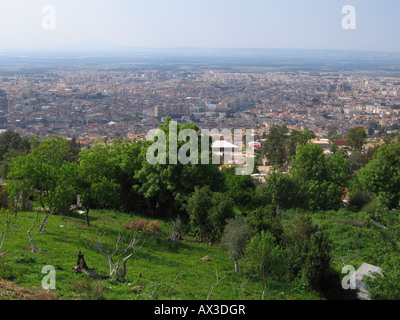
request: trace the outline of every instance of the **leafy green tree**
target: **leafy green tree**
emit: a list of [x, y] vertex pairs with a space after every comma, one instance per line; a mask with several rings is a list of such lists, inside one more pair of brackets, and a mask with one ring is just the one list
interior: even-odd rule
[[253, 236], [250, 241], [245, 250], [246, 263], [249, 271], [257, 272], [258, 275], [262, 280], [264, 284], [263, 299], [267, 285], [267, 279], [271, 277], [283, 278], [285, 274], [284, 252], [281, 247], [277, 245], [275, 237], [267, 231], [262, 231], [262, 232]]
[[30, 144], [28, 139], [22, 138], [19, 134], [12, 131], [6, 131], [0, 135], [0, 159], [4, 160], [6, 155], [9, 150], [13, 150], [18, 151], [18, 153], [22, 155], [28, 153], [30, 149]]
[[243, 212], [247, 212], [259, 206], [261, 200], [261, 196], [256, 190], [256, 186], [252, 177], [248, 175], [235, 175], [235, 168], [224, 168], [222, 172], [223, 172], [225, 177], [226, 195], [234, 201], [235, 205], [239, 210]]
[[192, 231], [199, 236], [202, 241], [216, 241], [220, 239], [227, 220], [234, 217], [234, 204], [232, 200], [224, 194], [211, 191], [209, 187], [195, 187], [195, 190], [189, 198], [186, 206], [186, 210], [188, 214]]
[[[174, 216], [184, 212], [183, 207], [196, 186], [202, 187], [207, 185], [214, 191], [224, 191], [224, 176], [215, 164], [195, 164], [190, 162], [186, 165], [179, 162], [173, 150], [169, 150], [170, 145], [169, 138], [176, 139], [182, 130], [189, 129], [194, 130], [200, 138], [199, 128], [193, 124], [189, 124], [177, 125], [177, 131], [170, 134], [170, 126], [171, 118], [166, 119], [168, 120], [158, 128], [164, 132], [166, 139], [166, 147], [164, 151], [160, 151], [159, 157], [165, 157], [165, 163], [158, 162], [154, 164], [148, 162], [146, 156], [149, 149], [154, 143], [150, 142], [146, 142], [143, 147], [140, 156], [142, 163], [141, 169], [135, 173], [134, 178], [138, 181], [134, 187], [136, 191], [146, 199], [148, 206], [152, 213], [157, 214], [162, 217]], [[198, 163], [202, 163], [201, 158], [201, 140], [199, 137], [197, 151]], [[177, 141], [177, 150], [179, 150], [189, 142], [187, 141]]]
[[370, 277], [364, 277], [363, 281], [366, 283], [366, 288], [372, 300], [398, 300], [400, 297], [399, 285], [400, 277], [400, 255], [398, 249], [400, 241], [400, 229], [397, 216], [397, 212], [383, 208], [378, 205], [371, 211], [371, 216], [387, 227], [378, 226], [374, 223], [367, 229], [371, 241], [375, 243], [375, 249], [367, 257], [382, 269], [382, 274], [375, 273]]
[[77, 169], [76, 164], [66, 161], [65, 158], [70, 151], [66, 139], [59, 137], [50, 138], [36, 143], [31, 152], [24, 156], [17, 158], [12, 162], [10, 171], [8, 175], [7, 186], [10, 196], [19, 197], [19, 195], [25, 193], [32, 197], [37, 196], [39, 202], [43, 209], [50, 214], [60, 213], [62, 209], [71, 205], [73, 200], [76, 196], [75, 181]]
[[250, 237], [249, 232], [249, 228], [243, 216], [237, 216], [234, 218], [228, 219], [225, 226], [221, 240], [221, 247], [228, 252], [230, 256], [234, 262], [235, 268], [235, 272], [238, 273], [239, 271], [239, 265], [238, 263], [244, 254], [245, 248]]
[[300, 197], [305, 208], [314, 210], [323, 208], [326, 203], [325, 195], [328, 187], [328, 172], [326, 164], [326, 159], [323, 153], [322, 148], [317, 145], [309, 142], [307, 145], [299, 146], [297, 155], [293, 158], [291, 174], [298, 185]]
[[234, 211], [234, 204], [233, 200], [223, 193], [217, 192], [213, 192], [211, 200], [211, 208], [209, 212], [209, 216], [208, 219], [211, 226], [212, 233], [210, 234], [211, 241], [216, 241], [220, 240], [224, 228], [227, 220], [233, 218], [235, 214]]
[[116, 158], [118, 156], [116, 148], [112, 145], [107, 145], [100, 143], [95, 143], [90, 149], [86, 148], [81, 151], [79, 155], [79, 169], [77, 185], [79, 191], [81, 204], [86, 209], [86, 222], [89, 226], [89, 213], [90, 209], [98, 207], [109, 208], [115, 208], [119, 202], [119, 193], [121, 187], [117, 180], [120, 173], [119, 163]]
[[326, 158], [321, 147], [313, 143], [309, 143], [299, 147], [297, 155], [293, 157], [291, 174], [298, 185], [300, 198], [304, 208], [313, 210], [328, 209], [338, 209], [342, 203], [341, 199], [348, 184], [351, 176], [349, 168], [349, 160], [340, 152], [334, 155], [329, 159]]
[[344, 188], [344, 187], [348, 186], [349, 180], [353, 177], [350, 168], [350, 161], [346, 151], [340, 149], [333, 155], [328, 158], [326, 163], [329, 177], [331, 181]]
[[291, 131], [290, 136], [291, 137], [287, 140], [288, 150], [288, 155], [289, 159], [295, 155], [297, 150], [298, 146], [307, 144], [310, 140], [316, 137], [315, 133], [312, 131], [306, 128], [304, 131], [296, 130], [295, 129]]
[[15, 158], [20, 156], [25, 155], [30, 151], [30, 145], [29, 140], [21, 137], [18, 134], [11, 131], [6, 131], [0, 135], [0, 177], [5, 180], [10, 169], [10, 164]]
[[201, 188], [195, 187], [194, 193], [189, 197], [186, 209], [190, 219], [191, 229], [196, 234], [198, 234], [201, 240], [204, 241], [206, 240], [211, 232], [211, 227], [208, 220], [208, 214], [211, 208], [211, 204], [212, 192], [206, 187]]
[[310, 286], [315, 289], [319, 289], [323, 288], [325, 278], [328, 276], [331, 259], [332, 245], [325, 233], [319, 231], [313, 234], [312, 234], [307, 245], [307, 253], [305, 263], [303, 268], [303, 272], [308, 281]]
[[71, 140], [67, 140], [67, 143], [69, 147], [70, 151], [67, 155], [66, 154], [65, 160], [71, 162], [78, 162], [79, 158], [79, 154], [81, 150], [81, 146], [79, 142], [77, 142], [75, 137], [74, 136]]
[[336, 143], [335, 144], [334, 142], [330, 144], [330, 153], [331, 151], [334, 155], [339, 149]]
[[330, 130], [327, 136], [328, 139], [333, 140], [341, 140], [342, 138], [342, 136], [338, 134], [337, 130]]
[[268, 135], [266, 136], [266, 140], [263, 146], [263, 154], [268, 158], [271, 165], [279, 167], [283, 167], [286, 163], [288, 159], [286, 149], [286, 142], [289, 138], [289, 130], [286, 125], [273, 125], [270, 129]]
[[264, 203], [270, 205], [274, 207], [286, 208], [286, 209], [298, 206], [300, 200], [298, 192], [298, 185], [292, 176], [285, 174], [281, 171], [273, 170], [269, 175], [263, 188], [263, 195]]
[[139, 184], [138, 180], [135, 178], [135, 174], [142, 168], [142, 160], [140, 157], [141, 151], [143, 148], [143, 142], [139, 141], [134, 141], [132, 142], [127, 140], [125, 141], [114, 142], [112, 146], [113, 150], [113, 161], [117, 166], [114, 178], [116, 183], [120, 186], [119, 191], [119, 198], [118, 209], [125, 211], [134, 211], [138, 210], [143, 211], [146, 207], [145, 201], [144, 197], [135, 190], [135, 186]]
[[320, 182], [327, 180], [328, 172], [326, 164], [326, 160], [325, 156], [321, 147], [313, 143], [309, 143], [305, 145], [299, 146], [297, 155], [293, 158], [292, 163], [292, 174], [296, 181], [303, 182], [313, 180]]
[[324, 284], [324, 280], [331, 276], [329, 268], [331, 259], [332, 245], [328, 238], [328, 236], [315, 225], [310, 215], [302, 215], [297, 218], [293, 224], [286, 226], [283, 245], [288, 269], [288, 274], [291, 279], [298, 277], [305, 279], [312, 289], [322, 290]]
[[249, 225], [251, 229], [253, 234], [257, 234], [263, 231], [267, 231], [271, 233], [276, 239], [278, 244], [282, 241], [283, 237], [283, 227], [280, 216], [279, 211], [275, 206], [268, 205], [266, 206], [257, 208], [248, 214], [246, 220]]
[[366, 130], [362, 127], [355, 127], [350, 129], [346, 137], [346, 142], [348, 146], [349, 146], [355, 150], [361, 150], [363, 145], [364, 145], [365, 141], [368, 137]]
[[400, 189], [400, 143], [398, 142], [393, 144], [381, 146], [375, 154], [372, 159], [365, 167], [361, 169], [357, 175], [358, 184], [361, 190], [372, 193], [382, 201], [384, 201], [389, 207], [394, 208], [399, 207], [400, 195], [399, 191]]

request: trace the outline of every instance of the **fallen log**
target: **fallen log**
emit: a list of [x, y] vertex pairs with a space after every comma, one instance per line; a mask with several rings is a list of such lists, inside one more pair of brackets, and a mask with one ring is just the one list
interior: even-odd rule
[[92, 269], [88, 267], [84, 258], [84, 256], [81, 251], [82, 250], [79, 250], [78, 257], [77, 265], [73, 267], [74, 272], [79, 273], [83, 273], [91, 277], [98, 279], [107, 279], [109, 278], [108, 276], [98, 275], [95, 271], [94, 272], [95, 268], [92, 268]]

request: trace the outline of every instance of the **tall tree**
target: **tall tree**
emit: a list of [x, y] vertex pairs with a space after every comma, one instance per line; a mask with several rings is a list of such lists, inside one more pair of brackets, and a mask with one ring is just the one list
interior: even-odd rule
[[235, 272], [238, 273], [239, 271], [239, 265], [238, 263], [244, 254], [247, 243], [250, 237], [249, 232], [249, 228], [246, 223], [245, 219], [241, 216], [237, 216], [234, 218], [228, 219], [225, 227], [223, 233], [221, 240], [221, 245], [223, 249], [227, 251], [234, 262], [235, 268]]
[[243, 212], [247, 212], [258, 207], [261, 201], [261, 196], [256, 190], [256, 186], [253, 179], [250, 175], [235, 175], [235, 168], [224, 168], [222, 171], [225, 177], [226, 193], [234, 202], [237, 208]]
[[274, 236], [269, 231], [262, 231], [262, 232], [253, 236], [245, 249], [245, 254], [248, 268], [253, 271], [255, 271], [264, 283], [264, 288], [262, 298], [264, 299], [268, 278], [275, 276], [276, 277], [281, 277], [285, 271], [284, 268], [284, 257], [282, 248], [277, 244]]
[[362, 127], [354, 127], [349, 130], [349, 131], [346, 137], [346, 141], [347, 145], [353, 148], [353, 150], [361, 150], [368, 136], [366, 130]]
[[96, 143], [90, 148], [83, 149], [79, 155], [79, 170], [77, 187], [79, 191], [82, 206], [86, 209], [86, 222], [89, 226], [89, 212], [91, 208], [101, 207], [114, 208], [118, 205], [119, 199], [120, 185], [117, 180], [120, 173], [119, 168], [119, 164], [116, 158], [117, 157], [116, 150], [113, 145], [106, 145], [102, 143]]
[[66, 161], [65, 159], [70, 150], [66, 140], [60, 137], [55, 137], [38, 142], [35, 142], [31, 152], [24, 156], [17, 158], [12, 163], [7, 182], [7, 187], [11, 196], [18, 197], [20, 194], [25, 193], [32, 197], [37, 196], [42, 207], [48, 214], [60, 213], [64, 207], [69, 207], [76, 196], [75, 181], [77, 168], [76, 164]]
[[286, 142], [289, 138], [289, 130], [286, 125], [273, 125], [270, 129], [263, 147], [263, 151], [264, 155], [268, 158], [271, 165], [279, 167], [283, 167], [286, 163], [288, 159], [287, 156], [286, 146]]
[[[178, 160], [178, 153], [186, 146], [190, 143], [189, 139], [182, 141], [177, 138], [183, 130], [189, 129], [200, 137], [199, 128], [193, 124], [176, 125], [176, 132], [170, 132], [171, 117], [166, 122], [159, 127], [165, 137], [165, 144], [162, 150], [158, 150], [158, 154], [159, 158], [166, 161], [159, 161], [155, 163], [150, 163], [147, 158], [149, 149], [156, 145], [156, 142], [146, 142], [141, 152], [140, 157], [142, 164], [141, 168], [135, 173], [134, 177], [138, 183], [134, 187], [137, 192], [147, 200], [148, 206], [152, 213], [164, 217], [172, 217], [184, 211], [183, 207], [186, 202], [188, 197], [193, 193], [196, 186], [202, 187], [207, 185], [214, 191], [224, 191], [224, 177], [216, 165], [212, 164], [203, 164], [201, 160], [201, 139], [199, 138], [197, 147], [193, 146], [197, 154], [192, 155], [196, 158], [198, 164], [190, 162], [186, 164]], [[176, 150], [170, 149], [170, 139], [176, 140]]]
[[206, 187], [195, 187], [195, 190], [188, 199], [186, 208], [190, 221], [192, 231], [199, 236], [202, 241], [216, 241], [220, 239], [227, 220], [234, 217], [234, 210], [233, 212], [234, 205], [233, 201], [223, 193], [215, 192], [211, 191], [209, 187], [205, 186]]
[[348, 183], [347, 179], [350, 177], [348, 160], [342, 154], [336, 154], [332, 156], [330, 160], [327, 160], [321, 147], [313, 143], [309, 143], [299, 147], [297, 155], [293, 158], [291, 174], [298, 185], [299, 193], [300, 197], [305, 208], [314, 210], [327, 209], [338, 209], [341, 204], [341, 198]]
[[400, 144], [398, 141], [397, 143], [381, 146], [374, 155], [372, 160], [367, 163], [365, 167], [361, 169], [357, 175], [358, 187], [364, 191], [370, 192], [381, 199], [386, 205], [392, 208], [396, 208], [399, 207], [400, 195], [399, 191], [400, 189]]
[[312, 131], [306, 128], [304, 131], [296, 130], [295, 129], [291, 131], [290, 136], [291, 137], [287, 140], [288, 150], [288, 156], [290, 160], [296, 153], [298, 146], [307, 144], [310, 140], [316, 137], [315, 133]]

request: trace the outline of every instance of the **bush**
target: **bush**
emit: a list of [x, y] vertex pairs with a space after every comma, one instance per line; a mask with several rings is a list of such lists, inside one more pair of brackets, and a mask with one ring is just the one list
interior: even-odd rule
[[358, 191], [353, 194], [350, 195], [349, 202], [349, 206], [352, 210], [356, 212], [359, 211], [372, 200], [371, 196], [367, 193], [362, 191]]
[[254, 234], [260, 233], [262, 231], [267, 231], [271, 232], [276, 239], [278, 244], [281, 242], [283, 233], [283, 227], [281, 223], [281, 220], [276, 210], [273, 206], [269, 205], [264, 207], [261, 207], [249, 213], [247, 217], [247, 221], [249, 224]]
[[239, 271], [238, 267], [238, 263], [239, 259], [243, 256], [246, 245], [249, 238], [249, 229], [244, 218], [241, 216], [237, 216], [234, 218], [228, 219], [222, 235], [221, 244], [222, 248], [228, 252], [230, 256], [234, 261], [235, 265], [235, 272]]
[[224, 228], [227, 220], [235, 216], [234, 209], [234, 201], [225, 194], [211, 191], [207, 186], [202, 188], [195, 188], [195, 190], [188, 199], [186, 208], [190, 221], [191, 231], [194, 235], [199, 237], [203, 241], [212, 242], [220, 240]]
[[84, 279], [86, 280], [74, 282], [72, 285], [74, 291], [87, 297], [94, 300], [104, 300], [104, 289], [102, 283], [99, 281], [93, 281], [90, 279]]
[[125, 226], [125, 229], [137, 231], [141, 231], [145, 233], [149, 233], [152, 234], [160, 232], [160, 224], [159, 222], [154, 220], [152, 221], [136, 218], [135, 220]]

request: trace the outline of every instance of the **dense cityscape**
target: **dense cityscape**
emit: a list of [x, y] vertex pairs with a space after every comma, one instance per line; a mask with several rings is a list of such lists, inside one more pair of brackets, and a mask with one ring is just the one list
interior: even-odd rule
[[360, 72], [355, 75], [348, 72], [336, 73], [303, 71], [293, 72], [243, 73], [222, 72], [217, 70], [195, 71], [165, 71], [156, 69], [140, 71], [138, 67], [122, 71], [58, 71], [11, 75], [0, 75], [0, 87], [1, 129], [14, 131], [25, 137], [40, 136], [54, 134], [69, 138], [75, 137], [79, 142], [86, 143], [102, 137], [113, 138], [122, 136], [131, 139], [140, 139], [151, 129], [158, 127], [168, 115], [179, 123], [195, 122], [200, 128], [235, 129], [252, 128], [260, 133], [267, 132], [272, 124], [285, 124], [291, 129], [303, 130], [308, 128], [321, 138], [334, 130], [344, 136], [351, 127], [362, 126], [372, 135], [381, 127], [397, 130], [399, 122], [400, 100], [400, 81], [395, 77], [379, 77]]

